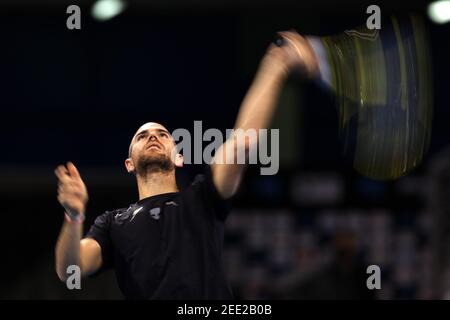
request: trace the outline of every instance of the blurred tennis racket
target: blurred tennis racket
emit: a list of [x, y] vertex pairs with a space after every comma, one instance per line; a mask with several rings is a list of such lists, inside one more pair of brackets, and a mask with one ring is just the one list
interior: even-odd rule
[[354, 168], [363, 175], [376, 179], [395, 179], [408, 173], [422, 162], [429, 146], [432, 124], [432, 89], [431, 62], [426, 31], [423, 20], [417, 16], [410, 15], [403, 19], [392, 17], [389, 22], [383, 24], [381, 30], [369, 30], [365, 26], [333, 36], [323, 37], [307, 37], [319, 61], [320, 76], [319, 83], [335, 93], [338, 109], [340, 134], [344, 141], [344, 150], [352, 159]]

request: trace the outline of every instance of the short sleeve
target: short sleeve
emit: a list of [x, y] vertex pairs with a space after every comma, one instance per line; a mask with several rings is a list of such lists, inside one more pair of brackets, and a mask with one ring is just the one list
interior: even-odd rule
[[102, 266], [96, 274], [104, 270], [109, 268], [113, 266], [112, 251], [112, 247], [110, 233], [112, 217], [113, 217], [113, 212], [107, 212], [97, 217], [94, 223], [86, 235], [86, 238], [92, 238], [98, 242], [101, 248], [102, 260]]
[[232, 207], [232, 198], [228, 199], [224, 199], [220, 194], [217, 189], [213, 181], [212, 172], [210, 165], [206, 166], [204, 174], [200, 174], [196, 176], [192, 185], [193, 187], [198, 189], [207, 205], [211, 210], [216, 218], [222, 221], [226, 219]]

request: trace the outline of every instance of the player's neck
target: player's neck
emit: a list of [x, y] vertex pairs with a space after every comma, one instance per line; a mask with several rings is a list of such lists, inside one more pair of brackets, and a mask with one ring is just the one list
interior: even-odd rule
[[178, 188], [176, 183], [175, 172], [154, 172], [152, 173], [148, 173], [144, 176], [137, 175], [137, 180], [139, 195], [139, 200], [160, 194], [168, 193], [173, 192], [177, 192]]

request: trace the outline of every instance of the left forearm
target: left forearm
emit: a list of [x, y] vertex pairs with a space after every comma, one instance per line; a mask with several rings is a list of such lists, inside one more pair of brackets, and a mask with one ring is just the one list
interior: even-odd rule
[[262, 62], [255, 79], [241, 106], [235, 127], [241, 129], [263, 129], [268, 127], [272, 119], [283, 84], [289, 72], [293, 69], [297, 69], [304, 76], [311, 79], [319, 76], [319, 63], [313, 48], [307, 39], [301, 36], [297, 32], [279, 32], [284, 44], [280, 47], [273, 45], [270, 46]]
[[216, 153], [212, 163], [213, 177], [214, 183], [222, 197], [228, 198], [234, 195], [240, 183], [245, 165], [239, 159], [238, 155], [243, 154], [247, 157], [257, 144], [261, 129], [268, 129], [271, 123], [283, 85], [290, 71], [296, 69], [302, 72], [305, 76], [312, 77], [317, 76], [318, 70], [315, 54], [306, 40], [295, 32], [283, 32], [278, 33], [286, 43], [280, 47], [271, 44], [263, 59], [253, 82], [241, 105], [234, 129], [234, 133], [219, 149]]
[[234, 129], [242, 129], [244, 130], [253, 129], [257, 130], [266, 128], [270, 125], [274, 112], [276, 108], [278, 99], [288, 73], [284, 65], [273, 57], [273, 53], [269, 52], [262, 62], [259, 68], [255, 78], [241, 105], [241, 106]]
[[[269, 52], [262, 62], [255, 78], [241, 106], [234, 130], [239, 129], [244, 131], [251, 130], [257, 131], [268, 127], [272, 119], [283, 84], [287, 75], [287, 71], [284, 65], [273, 59]], [[224, 198], [230, 198], [237, 190], [241, 180], [243, 171], [245, 166], [237, 160], [239, 153], [247, 155], [248, 150], [257, 143], [257, 140], [250, 140], [250, 135], [244, 139], [239, 139], [234, 136], [230, 137], [219, 149], [215, 156], [215, 162], [213, 166], [213, 178], [219, 192]]]

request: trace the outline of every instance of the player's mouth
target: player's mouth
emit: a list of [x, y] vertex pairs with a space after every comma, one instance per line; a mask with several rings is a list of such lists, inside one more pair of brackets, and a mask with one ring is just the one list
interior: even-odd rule
[[153, 149], [162, 150], [162, 148], [159, 144], [155, 143], [152, 143], [148, 145], [146, 149], [152, 150]]

